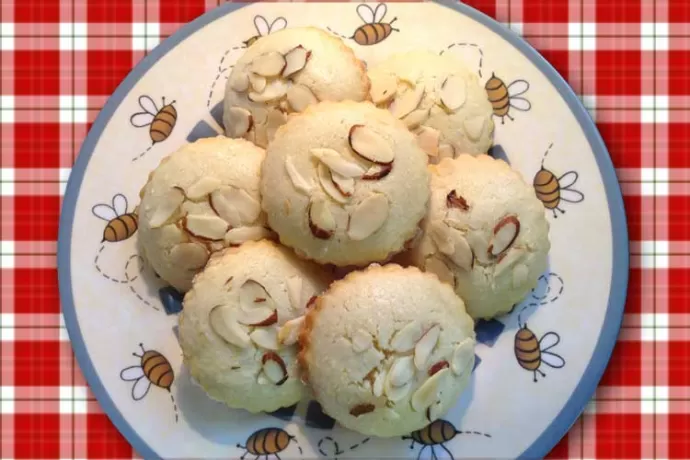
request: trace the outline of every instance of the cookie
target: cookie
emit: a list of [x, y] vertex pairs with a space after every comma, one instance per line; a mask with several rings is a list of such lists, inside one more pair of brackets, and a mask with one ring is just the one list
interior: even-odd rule
[[207, 266], [195, 279], [192, 288], [184, 297], [184, 307], [179, 320], [179, 335], [184, 361], [191, 375], [210, 397], [234, 408], [242, 408], [251, 412], [270, 411], [295, 404], [304, 396], [304, 388], [298, 372], [296, 357], [296, 344], [307, 304], [313, 296], [322, 292], [330, 280], [317, 265], [298, 259], [291, 251], [268, 240], [252, 242], [214, 254]]
[[462, 153], [476, 155], [486, 153], [493, 143], [494, 124], [492, 118], [492, 107], [486, 92], [475, 73], [460, 61], [448, 54], [440, 55], [427, 51], [411, 51], [393, 55], [368, 71], [371, 82], [371, 99], [380, 107], [387, 108], [416, 134], [420, 144], [429, 156], [430, 162], [435, 163], [446, 157], [453, 158]]
[[447, 413], [469, 382], [474, 363], [475, 334], [472, 320], [466, 312], [462, 300], [455, 295], [452, 289], [430, 274], [423, 273], [416, 268], [403, 268], [397, 265], [380, 266], [373, 264], [366, 270], [351, 273], [342, 280], [334, 282], [328, 290], [318, 298], [307, 314], [300, 338], [299, 359], [304, 375], [325, 412], [345, 427], [364, 434], [387, 437], [403, 435], [422, 428]]
[[464, 300], [470, 315], [476, 319], [493, 317], [507, 312], [536, 286], [539, 277], [547, 267], [547, 258], [550, 247], [549, 226], [542, 203], [537, 199], [533, 187], [526, 183], [520, 174], [503, 161], [487, 156], [460, 155], [456, 160], [444, 159], [437, 165], [430, 165], [432, 194], [429, 213], [423, 225], [424, 234], [419, 244], [410, 252], [415, 265], [437, 274], [440, 279], [453, 285], [456, 293]]
[[374, 261], [382, 261], [403, 248], [406, 242], [414, 236], [425, 213], [429, 194], [426, 156], [404, 125], [387, 111], [378, 109], [370, 103], [347, 102], [326, 102], [311, 106], [304, 113], [291, 117], [287, 124], [279, 129], [273, 142], [269, 145], [262, 171], [262, 206], [272, 229], [277, 232], [282, 243], [295, 249], [302, 257], [339, 266], [362, 265]]
[[289, 114], [304, 111], [309, 105], [324, 101], [339, 101], [343, 100], [362, 101], [368, 97], [369, 83], [364, 64], [342, 40], [320, 29], [312, 27], [284, 29], [263, 37], [250, 46], [233, 67], [226, 86], [223, 119], [226, 133], [230, 138], [244, 137], [264, 148], [273, 138], [278, 127], [285, 123]]
[[139, 241], [143, 255], [160, 277], [181, 292], [187, 291], [191, 286], [193, 276], [204, 267], [211, 253], [232, 245], [237, 245], [249, 240], [255, 240], [270, 237], [271, 233], [264, 227], [265, 219], [260, 207], [259, 184], [260, 169], [265, 156], [264, 150], [243, 139], [238, 140], [220, 136], [200, 140], [186, 145], [162, 160], [160, 164], [150, 175], [147, 183], [140, 192], [141, 202], [138, 209], [139, 223]]

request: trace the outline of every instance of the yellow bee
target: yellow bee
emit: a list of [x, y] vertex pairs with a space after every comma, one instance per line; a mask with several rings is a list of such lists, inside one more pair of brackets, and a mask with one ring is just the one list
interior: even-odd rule
[[534, 382], [537, 382], [537, 372], [543, 377], [546, 375], [540, 369], [541, 365], [545, 364], [552, 368], [559, 369], [565, 366], [565, 360], [559, 355], [549, 350], [560, 343], [560, 336], [554, 332], [548, 332], [538, 339], [535, 333], [529, 330], [526, 323], [516, 332], [515, 341], [514, 352], [519, 365], [524, 369], [533, 372]]
[[112, 200], [112, 205], [104, 204], [98, 204], [92, 207], [92, 213], [97, 217], [108, 222], [103, 232], [102, 242], [117, 242], [125, 240], [134, 235], [138, 228], [138, 218], [135, 212], [127, 213], [128, 203], [126, 197], [121, 194], [116, 194]]
[[287, 27], [287, 20], [283, 17], [276, 18], [270, 25], [265, 17], [257, 14], [254, 18], [254, 25], [258, 35], [253, 36], [242, 43], [248, 48], [260, 38], [276, 31], [284, 29]]
[[404, 436], [402, 440], [413, 440], [409, 448], [413, 450], [415, 442], [423, 445], [418, 455], [417, 459], [419, 460], [428, 446], [431, 450], [431, 458], [438, 458], [434, 450], [434, 446], [439, 446], [449, 454], [450, 459], [454, 459], [453, 455], [444, 444], [453, 439], [456, 435], [463, 434], [469, 434], [478, 435], [491, 438], [491, 435], [474, 431], [465, 431], [457, 430], [451, 422], [442, 419], [438, 419], [421, 429], [413, 432], [408, 436]]
[[551, 171], [544, 167], [544, 162], [553, 144], [552, 142], [547, 149], [542, 159], [541, 168], [535, 175], [533, 182], [537, 198], [543, 203], [546, 209], [550, 209], [553, 213], [554, 218], [557, 218], [556, 210], [564, 214], [565, 210], [561, 209], [559, 205], [561, 201], [572, 203], [578, 203], [584, 201], [584, 194], [581, 192], [572, 188], [580, 177], [576, 171], [569, 171], [558, 177]]
[[[295, 437], [290, 435], [283, 429], [275, 427], [271, 427], [258, 430], [251, 434], [246, 441], [245, 447], [237, 443], [238, 448], [246, 449], [246, 451], [239, 459], [243, 460], [247, 454], [254, 455], [256, 459], [263, 455], [267, 460], [270, 454], [280, 460], [278, 453], [286, 449], [291, 441], [297, 442]], [[302, 453], [302, 448], [298, 445], [299, 452]]]
[[134, 381], [131, 393], [133, 399], [136, 401], [143, 399], [147, 394], [152, 384], [169, 391], [174, 380], [174, 372], [168, 360], [159, 352], [152, 350], [145, 351], [143, 344], [139, 344], [141, 348], [142, 354], [133, 353], [134, 356], [140, 358], [140, 364], [128, 367], [122, 370], [119, 377], [124, 381]]
[[526, 93], [529, 89], [529, 84], [526, 80], [518, 79], [507, 85], [504, 81], [497, 77], [493, 72], [491, 78], [486, 82], [485, 87], [489, 100], [492, 105], [494, 115], [501, 118], [502, 125], [506, 116], [512, 121], [514, 119], [509, 114], [510, 108], [521, 111], [529, 111], [531, 108], [531, 103], [526, 99], [520, 96]]
[[367, 4], [360, 4], [356, 9], [358, 15], [365, 24], [357, 28], [351, 38], [358, 44], [364, 46], [374, 45], [383, 41], [394, 31], [400, 31], [391, 26], [398, 19], [395, 18], [389, 23], [382, 22], [387, 12], [387, 6], [382, 3], [377, 5], [374, 10]]
[[133, 114], [130, 118], [130, 123], [135, 127], [139, 128], [149, 126], [149, 134], [153, 144], [163, 141], [169, 137], [176, 123], [177, 117], [177, 112], [173, 105], [175, 100], [166, 105], [164, 96], [162, 99], [162, 107], [160, 111], [150, 96], [143, 95], [138, 98], [139, 105], [143, 111]]

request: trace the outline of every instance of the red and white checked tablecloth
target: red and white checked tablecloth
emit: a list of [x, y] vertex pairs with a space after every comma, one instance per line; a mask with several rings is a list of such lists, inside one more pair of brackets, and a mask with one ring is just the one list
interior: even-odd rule
[[[519, 32], [547, 58], [575, 89], [596, 121], [616, 165], [625, 200], [632, 251], [629, 293], [624, 324], [614, 356], [593, 400], [567, 436], [550, 455], [555, 458], [690, 458], [690, 137], [690, 2], [686, 0], [476, 0], [467, 2]], [[61, 201], [71, 168], [91, 123], [118, 83], [144, 55], [183, 24], [217, 5], [217, 0], [1, 0], [1, 90], [0, 95], [1, 163], [1, 353], [0, 396], [2, 441], [0, 458], [121, 458], [136, 455], [101, 410], [78, 369], [61, 316], [56, 272], [56, 242]]]

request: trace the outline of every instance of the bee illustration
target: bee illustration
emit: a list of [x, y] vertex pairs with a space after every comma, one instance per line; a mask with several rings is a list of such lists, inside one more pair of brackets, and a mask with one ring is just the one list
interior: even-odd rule
[[137, 401], [141, 400], [148, 394], [151, 384], [169, 391], [174, 380], [174, 372], [168, 360], [160, 353], [154, 350], [145, 350], [143, 344], [139, 343], [142, 354], [133, 353], [133, 356], [140, 358], [140, 364], [128, 367], [122, 370], [120, 374], [120, 378], [125, 381], [134, 381], [131, 394], [133, 399]]
[[389, 37], [393, 31], [400, 31], [391, 26], [397, 19], [397, 17], [387, 23], [382, 22], [387, 12], [387, 6], [383, 3], [379, 3], [374, 10], [367, 4], [361, 4], [357, 6], [356, 10], [359, 17], [365, 24], [357, 28], [352, 36], [348, 37], [338, 33], [329, 28], [330, 31], [342, 38], [351, 39], [361, 46], [369, 46], [377, 44]]
[[138, 218], [135, 212], [127, 213], [128, 203], [126, 197], [122, 194], [117, 193], [112, 199], [112, 204], [97, 204], [92, 207], [92, 213], [97, 217], [107, 222], [107, 224], [103, 232], [102, 242], [119, 242], [127, 239], [134, 235], [138, 228]]
[[265, 17], [257, 14], [254, 18], [254, 25], [258, 35], [253, 36], [247, 40], [243, 42], [247, 48], [254, 44], [258, 39], [271, 33], [277, 31], [287, 28], [287, 20], [283, 17], [277, 17], [270, 25]]
[[280, 428], [276, 427], [270, 427], [257, 430], [248, 437], [245, 446], [237, 444], [237, 448], [246, 449], [246, 451], [239, 459], [243, 460], [248, 453], [255, 456], [255, 460], [262, 456], [267, 460], [271, 454], [279, 460], [281, 459], [278, 454], [287, 448], [292, 440], [297, 444], [300, 454], [302, 453], [302, 449], [297, 442], [296, 438]]
[[550, 350], [560, 343], [560, 336], [555, 332], [548, 332], [538, 339], [535, 333], [529, 329], [526, 323], [516, 332], [515, 341], [514, 352], [519, 365], [524, 369], [533, 372], [533, 381], [537, 383], [537, 373], [544, 377], [545, 373], [540, 370], [541, 365], [545, 364], [555, 369], [559, 369], [565, 366], [565, 360], [559, 355]]
[[550, 209], [553, 213], [554, 218], [557, 218], [556, 210], [563, 214], [566, 212], [558, 206], [562, 200], [569, 203], [578, 203], [584, 201], [584, 194], [581, 192], [572, 188], [580, 177], [576, 171], [569, 171], [558, 177], [551, 171], [544, 167], [544, 162], [554, 144], [551, 143], [544, 154], [541, 163], [541, 168], [536, 174], [533, 181], [533, 185], [538, 199], [544, 204], [545, 208]]
[[130, 123], [135, 127], [140, 128], [149, 126], [149, 134], [153, 144], [161, 142], [169, 137], [176, 123], [177, 117], [177, 112], [173, 105], [175, 100], [166, 105], [164, 96], [162, 99], [162, 108], [159, 110], [152, 98], [146, 95], [143, 95], [138, 98], [139, 105], [143, 111], [133, 114], [130, 118]]
[[413, 432], [408, 436], [401, 437], [404, 440], [411, 440], [410, 450], [414, 448], [415, 442], [423, 445], [418, 455], [417, 459], [419, 460], [426, 449], [430, 446], [431, 452], [431, 458], [436, 459], [438, 458], [434, 450], [435, 446], [440, 446], [449, 455], [450, 459], [454, 459], [454, 456], [444, 444], [453, 439], [456, 435], [463, 434], [469, 434], [483, 436], [487, 438], [491, 438], [490, 434], [483, 433], [475, 431], [465, 431], [457, 430], [451, 422], [442, 419], [438, 419], [421, 429]]
[[526, 99], [520, 96], [526, 93], [529, 89], [530, 85], [526, 80], [520, 79], [514, 81], [508, 85], [492, 72], [491, 78], [486, 82], [485, 87], [489, 100], [492, 105], [494, 115], [501, 118], [502, 125], [506, 117], [513, 121], [513, 117], [509, 113], [510, 108], [521, 111], [529, 111], [531, 108], [531, 103]]

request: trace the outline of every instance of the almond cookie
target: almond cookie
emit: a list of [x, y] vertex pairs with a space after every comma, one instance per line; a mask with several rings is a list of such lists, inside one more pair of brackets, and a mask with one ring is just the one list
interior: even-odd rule
[[204, 267], [211, 253], [226, 247], [272, 236], [265, 226], [265, 216], [260, 209], [259, 182], [260, 168], [265, 156], [264, 150], [243, 139], [230, 139], [223, 136], [205, 138], [184, 146], [163, 160], [150, 175], [147, 183], [140, 192], [141, 202], [138, 210], [139, 218], [139, 240], [143, 254], [160, 277], [181, 292], [187, 291], [191, 286], [193, 276]]
[[437, 165], [431, 165], [431, 200], [429, 213], [423, 225], [424, 235], [419, 245], [410, 252], [411, 258], [418, 267], [436, 273], [441, 280], [453, 285], [456, 293], [464, 300], [470, 315], [476, 319], [493, 317], [507, 312], [536, 286], [539, 277], [547, 267], [547, 256], [550, 248], [549, 227], [542, 203], [537, 199], [533, 187], [527, 184], [519, 173], [510, 168], [506, 162], [485, 155], [477, 157], [461, 154], [456, 160], [444, 159]]
[[447, 413], [469, 382], [474, 363], [475, 334], [472, 320], [466, 312], [462, 300], [455, 295], [452, 289], [431, 275], [423, 273], [414, 267], [405, 268], [392, 264], [384, 266], [373, 264], [366, 270], [351, 273], [342, 280], [334, 282], [325, 294], [318, 297], [309, 311], [301, 334], [299, 359], [304, 375], [325, 412], [346, 427], [364, 434], [387, 437], [403, 435], [422, 428]]
[[290, 118], [287, 124], [280, 128], [268, 149], [262, 172], [262, 205], [271, 228], [279, 234], [281, 242], [295, 249], [298, 254], [321, 263], [330, 263], [337, 266], [362, 265], [374, 261], [382, 261], [403, 248], [406, 242], [414, 236], [425, 213], [429, 194], [426, 156], [416, 143], [413, 135], [387, 111], [378, 109], [370, 103], [347, 102], [327, 102], [312, 106], [303, 113]]
[[369, 71], [371, 82], [371, 99], [380, 107], [387, 108], [413, 131], [422, 147], [428, 155], [431, 163], [436, 163], [446, 157], [455, 157], [461, 153], [480, 154], [486, 153], [492, 144], [494, 128], [492, 107], [485, 91], [476, 74], [457, 59], [447, 54], [440, 55], [427, 51], [412, 51], [393, 55]]
[[324, 101], [338, 101], [345, 100], [362, 101], [367, 98], [370, 85], [363, 62], [356, 58], [351, 49], [339, 38], [313, 27], [285, 29], [263, 37], [250, 46], [233, 67], [226, 86], [223, 118], [226, 134], [232, 138], [245, 137], [263, 148], [272, 140], [278, 127], [286, 122], [288, 114], [304, 111], [309, 105]]
[[252, 242], [214, 254], [207, 266], [194, 280], [193, 287], [184, 297], [184, 307], [179, 320], [179, 335], [184, 361], [192, 376], [210, 397], [234, 408], [241, 408], [252, 412], [271, 411], [294, 404], [302, 398], [304, 390], [297, 368], [296, 344], [304, 319], [305, 308], [311, 298], [325, 289], [330, 280], [317, 265], [298, 259], [291, 251], [268, 240]]

